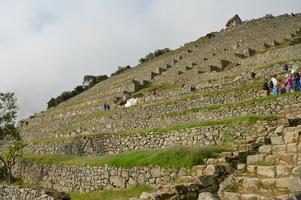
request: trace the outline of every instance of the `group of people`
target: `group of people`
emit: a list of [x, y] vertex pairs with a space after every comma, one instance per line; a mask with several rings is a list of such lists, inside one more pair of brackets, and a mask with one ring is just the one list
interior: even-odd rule
[[[272, 91], [272, 94], [275, 95], [286, 93], [293, 92], [301, 91], [301, 75], [298, 71], [297, 73], [297, 68], [294, 68], [293, 66], [291, 73], [287, 73], [282, 81], [281, 79], [278, 79], [278, 81], [276, 75], [273, 75], [270, 80], [270, 81], [267, 79], [265, 79], [264, 83], [263, 88], [266, 92], [266, 95], [270, 95], [270, 91]], [[288, 64], [284, 64], [283, 69], [288, 72], [288, 68], [289, 66]]]

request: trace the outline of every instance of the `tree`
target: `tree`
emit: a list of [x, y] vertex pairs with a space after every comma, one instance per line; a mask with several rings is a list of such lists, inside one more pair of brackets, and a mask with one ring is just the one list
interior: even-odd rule
[[16, 98], [14, 97], [14, 93], [0, 93], [0, 141], [1, 139], [0, 148], [0, 161], [2, 162], [5, 174], [8, 182], [12, 182], [12, 175], [11, 171], [12, 167], [16, 164], [16, 159], [22, 155], [22, 151], [24, 144], [20, 140], [20, 136], [18, 131], [15, 126], [16, 112], [17, 114]]
[[16, 164], [17, 159], [22, 157], [23, 153], [23, 149], [26, 145], [21, 141], [16, 141], [9, 145], [5, 148], [4, 152], [2, 152], [0, 156], [0, 160], [2, 161], [5, 174], [7, 182], [10, 183], [12, 182], [14, 178], [12, 174], [12, 169], [15, 164]]

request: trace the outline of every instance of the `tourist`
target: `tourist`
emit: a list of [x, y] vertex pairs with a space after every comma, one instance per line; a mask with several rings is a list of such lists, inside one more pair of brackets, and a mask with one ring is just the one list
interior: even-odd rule
[[277, 95], [278, 93], [278, 82], [275, 76], [272, 76], [271, 81], [273, 85], [272, 89], [273, 95]]
[[256, 76], [256, 74], [253, 70], [251, 73], [251, 77], [253, 80]]
[[279, 80], [278, 83], [278, 93], [281, 94], [285, 93], [285, 90], [282, 80]]
[[267, 91], [266, 92], [266, 96], [269, 96], [270, 94], [270, 90], [269, 86], [268, 79], [265, 79], [264, 81], [263, 90]]
[[283, 70], [288, 71], [288, 64], [284, 64], [283, 66]]
[[103, 105], [103, 109], [106, 110], [110, 110], [110, 105], [109, 104], [105, 102]]
[[154, 88], [151, 93], [151, 95], [154, 101], [156, 99], [157, 93], [156, 88]]
[[286, 78], [285, 83], [286, 89], [286, 93], [289, 93], [291, 91], [292, 83], [292, 79], [291, 75], [286, 74], [285, 77]]
[[293, 92], [296, 92], [299, 88], [299, 78], [300, 80], [299, 75], [297, 72], [294, 72], [292, 75], [292, 84]]

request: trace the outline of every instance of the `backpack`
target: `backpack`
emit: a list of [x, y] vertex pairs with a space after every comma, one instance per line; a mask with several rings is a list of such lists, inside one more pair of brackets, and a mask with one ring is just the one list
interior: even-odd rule
[[271, 90], [274, 86], [273, 82], [271, 80], [268, 85], [270, 89], [271, 87]]

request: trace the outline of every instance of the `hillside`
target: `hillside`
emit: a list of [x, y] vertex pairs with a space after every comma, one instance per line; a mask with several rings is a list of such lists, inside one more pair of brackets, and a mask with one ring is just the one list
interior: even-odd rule
[[[88, 90], [44, 112], [21, 121], [19, 125], [22, 137], [27, 143], [24, 160], [19, 162], [14, 172], [26, 182], [47, 189], [52, 189], [76, 195], [80, 192], [106, 191], [110, 189], [127, 189], [137, 185], [146, 185], [154, 189], [144, 188], [138, 195], [144, 190], [157, 192], [141, 194], [140, 199], [198, 199], [198, 195], [211, 195], [203, 192], [209, 192], [217, 196], [210, 199], [288, 199], [301, 192], [300, 153], [300, 127], [286, 121], [287, 114], [298, 114], [300, 106], [300, 92], [291, 92], [274, 96], [266, 96], [262, 88], [264, 79], [275, 75], [284, 81], [287, 71], [283, 71], [283, 64], [289, 64], [289, 71], [292, 67], [301, 66], [301, 14], [273, 17], [269, 16], [254, 20], [246, 21], [239, 25], [218, 32], [210, 33], [191, 43], [104, 80]], [[114, 104], [114, 98], [124, 96], [125, 92], [130, 96], [138, 98], [138, 104], [130, 107]], [[103, 110], [101, 105], [106, 102], [111, 105], [111, 110]], [[159, 95], [153, 100], [150, 93], [154, 88]], [[196, 87], [196, 91], [187, 91], [187, 85]], [[255, 78], [249, 77], [253, 70], [256, 74]]]

